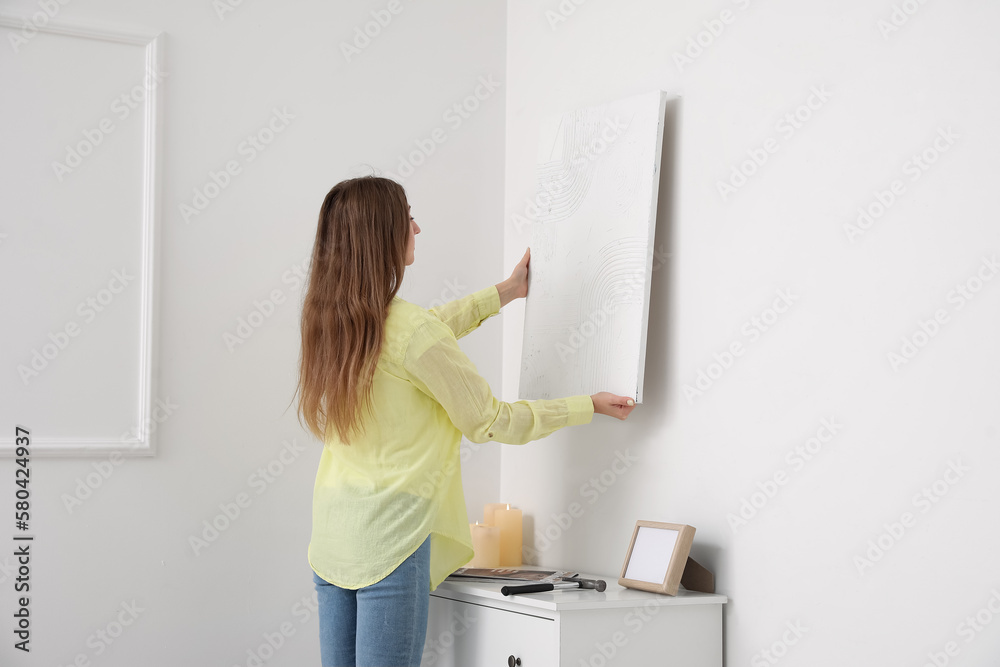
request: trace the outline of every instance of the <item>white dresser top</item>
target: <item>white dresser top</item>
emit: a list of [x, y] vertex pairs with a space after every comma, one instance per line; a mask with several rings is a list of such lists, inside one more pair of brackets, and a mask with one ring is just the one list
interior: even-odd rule
[[[642, 607], [648, 605], [663, 606], [723, 604], [729, 599], [724, 595], [693, 592], [680, 588], [676, 596], [653, 593], [626, 588], [618, 585], [618, 575], [596, 575], [581, 573], [581, 579], [602, 579], [607, 582], [607, 589], [603, 592], [585, 589], [561, 589], [552, 591], [504, 596], [500, 591], [506, 582], [487, 583], [446, 579], [430, 594], [458, 600], [471, 601], [475, 599], [517, 604], [522, 606], [553, 611], [565, 611], [604, 608], [619, 608]], [[569, 568], [559, 568], [524, 565], [521, 569], [551, 570]]]

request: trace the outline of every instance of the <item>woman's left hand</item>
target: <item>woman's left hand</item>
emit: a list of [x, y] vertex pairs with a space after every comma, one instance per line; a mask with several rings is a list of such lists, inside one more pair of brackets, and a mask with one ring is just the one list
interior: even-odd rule
[[522, 258], [513, 270], [510, 276], [506, 281], [512, 290], [512, 298], [523, 298], [527, 296], [528, 284], [528, 267], [530, 259], [530, 248], [528, 248]]
[[530, 259], [530, 247], [507, 279], [496, 285], [499, 294], [502, 307], [514, 299], [526, 297], [528, 289], [528, 266]]

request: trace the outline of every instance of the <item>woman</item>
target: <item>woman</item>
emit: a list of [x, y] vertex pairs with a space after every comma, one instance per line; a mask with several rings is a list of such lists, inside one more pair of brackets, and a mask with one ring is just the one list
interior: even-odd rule
[[396, 297], [406, 267], [414, 261], [415, 236], [421, 230], [411, 216], [404, 189], [392, 180], [369, 176], [343, 181], [332, 188], [322, 204], [301, 321], [302, 349], [299, 384], [299, 414], [324, 445], [314, 488], [312, 532], [308, 556], [318, 594], [322, 665], [419, 665], [426, 631], [429, 591], [473, 557], [461, 479], [459, 447], [463, 433], [471, 442], [527, 443], [565, 426], [590, 422], [595, 412], [626, 419], [635, 402], [606, 392], [550, 400], [499, 402], [456, 342], [513, 299], [528, 294], [528, 252], [505, 281], [429, 311]]

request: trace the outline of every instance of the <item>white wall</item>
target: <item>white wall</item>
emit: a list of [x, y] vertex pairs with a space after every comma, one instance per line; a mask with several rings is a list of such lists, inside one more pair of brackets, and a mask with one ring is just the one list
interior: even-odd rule
[[[1000, 61], [993, 33], [1000, 6], [980, 2], [902, 3], [915, 13], [883, 36], [878, 22], [892, 20], [893, 2], [630, 2], [509, 2], [505, 262], [520, 258], [529, 236], [511, 221], [533, 197], [533, 164], [540, 117], [657, 88], [681, 96], [668, 125], [666, 183], [673, 199], [658, 225], [657, 247], [673, 255], [653, 277], [645, 401], [624, 425], [604, 417], [525, 446], [502, 450], [501, 497], [532, 514], [539, 563], [617, 575], [636, 519], [689, 523], [697, 528], [693, 555], [716, 572], [718, 590], [731, 597], [725, 613], [726, 665], [771, 665], [762, 649], [787, 657], [786, 665], [923, 664], [954, 641], [952, 664], [983, 665], [1000, 653], [1000, 620], [977, 632], [962, 624], [990, 601], [1000, 611], [1000, 536], [995, 529], [1000, 500], [995, 473], [998, 458], [1000, 278], [976, 283], [984, 260], [1000, 258], [1000, 232], [995, 215]], [[523, 307], [504, 321], [504, 391], [507, 399], [516, 398]], [[902, 192], [882, 217], [851, 242], [844, 227], [898, 178]], [[893, 368], [888, 356], [940, 309], [946, 321], [912, 359]], [[744, 185], [723, 199], [716, 186], [765, 142], [773, 152]], [[769, 308], [781, 289], [793, 294], [793, 305], [755, 339], [742, 329]], [[934, 146], [939, 127], [958, 136], [926, 171], [913, 171], [912, 156]], [[807, 462], [793, 453], [815, 436], [826, 419], [837, 423], [835, 435]], [[793, 133], [778, 125], [819, 88], [829, 99], [815, 98]], [[744, 351], [725, 369], [709, 366], [736, 341]], [[674, 54], [700, 38], [707, 46], [678, 67]], [[751, 498], [761, 506], [744, 525], [728, 523]], [[879, 539], [889, 551], [868, 566], [858, 561]], [[701, 395], [684, 396], [701, 371], [712, 372]], [[980, 289], [969, 302], [952, 290], [967, 280]], [[908, 512], [909, 524], [879, 536]], [[962, 474], [948, 473], [950, 462], [961, 462]], [[764, 486], [774, 497], [753, 495]]]
[[[166, 35], [160, 295], [160, 378], [154, 394], [179, 406], [157, 429], [158, 456], [125, 461], [72, 513], [62, 501], [95, 469], [87, 459], [35, 459], [33, 485], [35, 548], [32, 575], [33, 642], [30, 657], [14, 651], [10, 640], [12, 595], [3, 595], [5, 641], [0, 648], [0, 665], [66, 665], [82, 654], [92, 665], [245, 665], [269, 632], [294, 631], [268, 665], [319, 664], [316, 616], [296, 606], [314, 595], [306, 553], [309, 536], [312, 486], [320, 449], [297, 423], [291, 399], [297, 375], [300, 288], [291, 269], [309, 258], [321, 200], [336, 181], [374, 169], [396, 173], [400, 157], [441, 127], [446, 138], [404, 184], [422, 232], [401, 296], [424, 306], [501, 281], [503, 124], [505, 87], [504, 3], [408, 2], [362, 53], [347, 62], [339, 45], [390, 3], [242, 2], [220, 19], [212, 2], [161, 3], [96, 0], [60, 6], [56, 19]], [[229, 159], [241, 159], [236, 146], [265, 125], [277, 105], [295, 116], [289, 125], [203, 212], [186, 224], [178, 209]], [[498, 492], [499, 444], [478, 449], [463, 468], [472, 519]], [[461, 343], [482, 372], [499, 390], [501, 325], [494, 320]], [[274, 289], [287, 298], [247, 341], [230, 352], [222, 338]], [[196, 557], [188, 541], [242, 492], [253, 500], [227, 530]], [[442, 115], [477, 89], [479, 77], [491, 77], [501, 85], [460, 123]], [[294, 441], [305, 448], [271, 484], [251, 486], [250, 475], [278, 459], [285, 442]], [[115, 621], [122, 604], [134, 601], [144, 611], [99, 655], [96, 633]], [[18, 220], [4, 220], [0, 257], [18, 253]], [[0, 586], [12, 593], [15, 559], [6, 547], [0, 559]], [[5, 508], [12, 510], [14, 463], [0, 463]], [[37, 433], [74, 428], [56, 413], [45, 423], [28, 424]], [[3, 11], [28, 16], [41, 10], [35, 2], [4, 2]], [[40, 326], [41, 317], [23, 312], [18, 327]], [[11, 431], [21, 417], [3, 411], [3, 422]], [[17, 60], [2, 29], [4, 58]]]
[[[242, 3], [219, 19], [211, 3], [122, 3], [96, 0], [61, 7], [57, 19], [167, 34], [160, 304], [160, 396], [180, 407], [157, 429], [158, 457], [125, 462], [72, 514], [62, 502], [93, 469], [90, 460], [35, 460], [34, 652], [27, 659], [3, 643], [2, 664], [69, 664], [80, 655], [105, 665], [240, 664], [286, 622], [294, 631], [272, 663], [316, 664], [316, 619], [294, 606], [313, 594], [306, 560], [312, 483], [318, 454], [286, 405], [294, 388], [300, 290], [284, 279], [311, 247], [319, 203], [330, 185], [365, 168], [396, 172], [399, 158], [440, 126], [448, 137], [405, 184], [423, 233], [402, 295], [423, 305], [498, 281], [520, 257], [527, 242], [508, 221], [532, 195], [535, 130], [542, 115], [658, 87], [683, 96], [671, 116], [667, 183], [674, 204], [660, 222], [658, 246], [673, 258], [654, 274], [645, 404], [623, 425], [604, 418], [520, 448], [502, 448], [484, 445], [464, 468], [470, 518], [498, 497], [524, 508], [540, 532], [555, 536], [540, 562], [616, 574], [636, 518], [682, 521], [698, 527], [694, 555], [717, 572], [719, 590], [732, 597], [726, 613], [727, 664], [765, 664], [760, 654], [796, 622], [809, 629], [789, 653], [788, 664], [916, 664], [956, 640], [962, 665], [982, 664], [1000, 651], [996, 622], [971, 636], [958, 626], [1000, 589], [995, 531], [997, 447], [998, 281], [990, 281], [961, 310], [948, 293], [1000, 249], [1000, 236], [988, 205], [996, 169], [997, 53], [989, 45], [998, 10], [978, 2], [928, 3], [885, 39], [876, 24], [894, 11], [891, 3], [585, 3], [550, 28], [551, 3], [410, 3], [350, 64], [338, 46], [388, 3]], [[295, 121], [204, 213], [186, 225], [177, 210], [279, 105], [288, 107]], [[519, 365], [520, 303], [503, 315], [503, 367], [499, 364], [500, 326], [495, 320], [462, 343], [485, 375], [514, 399]], [[237, 351], [227, 351], [222, 336], [274, 288], [290, 299]], [[240, 492], [254, 493], [252, 506], [197, 557], [187, 540]], [[897, 203], [853, 244], [842, 227], [896, 178], [906, 185]], [[780, 148], [739, 191], [723, 202], [715, 184], [770, 137]], [[939, 333], [897, 373], [885, 357], [939, 308], [949, 317]], [[952, 127], [959, 139], [917, 182], [902, 168], [911, 155], [931, 145], [938, 127]], [[747, 349], [701, 397], [686, 401], [682, 390], [735, 340]], [[733, 532], [726, 517], [780, 470], [789, 479], [746, 525]], [[860, 573], [854, 560], [907, 510], [916, 520], [882, 559]], [[309, 448], [257, 497], [248, 479], [293, 440]], [[797, 295], [793, 307], [752, 344], [740, 330], [784, 289]], [[844, 425], [832, 441], [798, 471], [785, 456], [815, 433], [825, 417]], [[672, 57], [726, 7], [732, 13], [717, 39], [681, 70]], [[457, 128], [441, 116], [492, 74], [502, 86]], [[775, 126], [824, 84], [831, 98], [790, 138]], [[970, 469], [925, 513], [912, 499], [959, 460]], [[145, 611], [99, 656], [95, 638], [133, 600]], [[17, 252], [15, 222], [4, 222], [0, 256]], [[564, 529], [552, 519], [576, 502], [584, 513]], [[13, 556], [0, 557], [0, 585], [11, 587]], [[5, 1], [3, 11], [31, 15], [40, 5]], [[35, 430], [73, 428], [57, 415]], [[0, 478], [13, 480], [13, 462], [0, 460]]]

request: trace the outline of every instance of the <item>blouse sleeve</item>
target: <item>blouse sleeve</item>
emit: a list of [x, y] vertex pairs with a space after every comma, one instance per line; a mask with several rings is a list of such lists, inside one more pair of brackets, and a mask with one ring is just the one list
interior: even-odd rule
[[460, 348], [451, 329], [439, 320], [430, 319], [417, 327], [411, 336], [404, 358], [404, 369], [409, 379], [416, 387], [439, 403], [447, 413], [452, 422], [470, 441], [478, 443], [493, 441], [510, 444], [522, 444], [542, 438], [563, 427], [588, 423], [592, 420], [594, 407], [589, 395], [531, 401], [503, 402], [495, 398], [487, 381], [480, 375], [471, 361]]
[[491, 286], [427, 311], [433, 315], [449, 327], [456, 338], [460, 338], [478, 328], [481, 323], [490, 317], [498, 314], [500, 310], [500, 298], [496, 286]]

